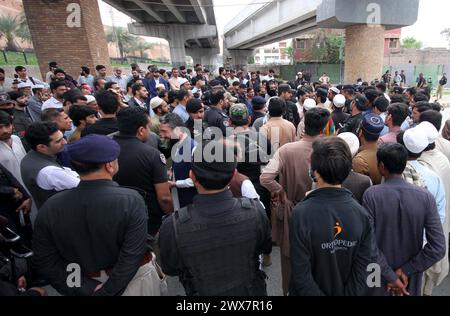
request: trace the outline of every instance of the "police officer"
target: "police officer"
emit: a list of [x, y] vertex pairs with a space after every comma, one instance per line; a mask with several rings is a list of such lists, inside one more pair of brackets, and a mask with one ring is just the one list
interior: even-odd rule
[[[152, 264], [152, 256], [147, 249], [147, 215], [146, 206], [143, 199], [136, 191], [119, 187], [112, 179], [118, 170], [119, 145], [107, 136], [91, 135], [69, 145], [68, 149], [74, 168], [80, 175], [82, 180], [78, 188], [62, 192], [49, 199], [40, 210], [35, 225], [33, 244], [35, 255], [33, 260], [39, 274], [45, 279], [62, 295], [121, 295], [140, 285], [145, 285], [145, 289], [153, 288], [151, 279], [145, 278], [136, 281], [135, 277], [144, 273], [151, 276], [158, 273]], [[72, 286], [66, 281], [78, 270], [81, 275], [81, 287]], [[146, 293], [133, 292], [137, 295], [145, 295]], [[158, 291], [152, 294], [159, 295]]]
[[224, 112], [229, 106], [228, 100], [226, 97], [226, 92], [222, 89], [217, 89], [212, 91], [210, 98], [211, 107], [205, 114], [205, 121], [209, 128], [215, 127], [221, 129], [223, 136], [226, 136], [226, 129], [230, 126], [228, 117]]
[[[190, 175], [199, 193], [194, 199], [193, 204], [176, 212], [165, 219], [161, 228], [159, 242], [161, 253], [162, 268], [165, 273], [172, 276], [179, 276], [188, 296], [267, 296], [264, 272], [259, 270], [260, 263], [259, 258], [262, 253], [267, 254], [271, 253], [272, 243], [270, 225], [263, 208], [257, 201], [246, 199], [234, 199], [228, 187], [236, 171], [237, 165], [235, 161], [227, 162], [226, 158], [234, 157], [234, 147], [220, 142], [214, 141], [209, 144], [204, 144], [203, 148], [215, 148], [217, 152], [203, 154], [201, 146], [196, 149]], [[206, 156], [213, 155], [207, 159], [213, 162], [206, 162], [202, 154]], [[223, 149], [219, 155], [219, 149]]]

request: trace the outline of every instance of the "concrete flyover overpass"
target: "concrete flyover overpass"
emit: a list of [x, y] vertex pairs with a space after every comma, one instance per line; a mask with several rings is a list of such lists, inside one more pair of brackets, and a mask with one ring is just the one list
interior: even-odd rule
[[102, 0], [137, 21], [128, 25], [130, 33], [137, 35], [162, 38], [168, 40], [170, 48], [172, 62], [173, 66], [178, 67], [185, 64], [186, 55], [190, 56], [194, 59], [194, 63], [200, 63], [205, 65], [211, 67], [216, 56], [220, 51], [218, 40], [218, 34], [213, 4], [212, 0], [152, 0], [148, 1], [140, 0]]
[[345, 82], [352, 82], [361, 77], [370, 80], [380, 77], [383, 65], [384, 43], [385, 29], [393, 29], [414, 24], [418, 16], [419, 0], [274, 0], [265, 3], [258, 0], [254, 0], [249, 6], [240, 13], [224, 28], [224, 55], [225, 61], [237, 67], [245, 67], [248, 57], [252, 55], [255, 48], [284, 39], [294, 37], [317, 28], [346, 29], [345, 70]]
[[[89, 0], [22, 0], [31, 35], [41, 72], [44, 78], [48, 70], [48, 63], [55, 60], [65, 69], [67, 73], [77, 78], [80, 72], [80, 66], [88, 66], [95, 75], [95, 65], [103, 64], [112, 72], [108, 49], [99, 8], [97, 1]], [[174, 66], [184, 65], [186, 55], [193, 57], [195, 63], [200, 63], [212, 67], [219, 52], [218, 34], [212, 0], [103, 0], [132, 18], [136, 21], [129, 25], [129, 29], [133, 34], [163, 38], [169, 40], [172, 62]]]

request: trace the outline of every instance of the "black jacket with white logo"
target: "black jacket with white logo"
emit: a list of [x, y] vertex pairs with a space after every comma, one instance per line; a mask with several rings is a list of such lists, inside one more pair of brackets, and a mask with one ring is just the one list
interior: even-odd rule
[[368, 266], [372, 261], [371, 249], [372, 231], [368, 214], [354, 199], [351, 192], [345, 189], [328, 188], [315, 190], [294, 208], [290, 225], [290, 238], [292, 275], [291, 276], [290, 295], [313, 296], [326, 296], [363, 295], [367, 288]]

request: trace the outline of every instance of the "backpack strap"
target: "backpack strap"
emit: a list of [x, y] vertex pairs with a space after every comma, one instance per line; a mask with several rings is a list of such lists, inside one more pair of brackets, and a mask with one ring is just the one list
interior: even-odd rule
[[33, 77], [30, 76], [29, 79], [32, 83], [33, 85], [37, 85], [36, 84], [34, 80]]

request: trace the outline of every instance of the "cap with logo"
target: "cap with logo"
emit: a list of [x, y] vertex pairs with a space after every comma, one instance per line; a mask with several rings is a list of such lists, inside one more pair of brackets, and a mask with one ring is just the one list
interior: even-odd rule
[[385, 126], [384, 122], [380, 116], [374, 113], [366, 113], [363, 117], [362, 123], [361, 124], [361, 128], [366, 132], [373, 135], [380, 135], [383, 130]]

